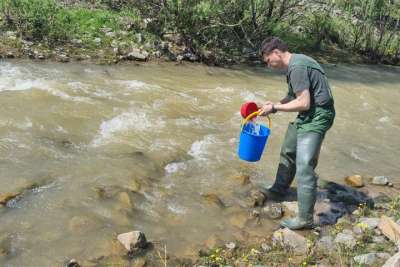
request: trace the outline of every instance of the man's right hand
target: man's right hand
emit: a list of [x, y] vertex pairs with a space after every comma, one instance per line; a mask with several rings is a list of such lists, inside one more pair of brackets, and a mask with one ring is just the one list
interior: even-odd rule
[[272, 113], [273, 109], [273, 103], [269, 101], [267, 103], [262, 106], [262, 108], [260, 108], [259, 112], [259, 116], [266, 116]]

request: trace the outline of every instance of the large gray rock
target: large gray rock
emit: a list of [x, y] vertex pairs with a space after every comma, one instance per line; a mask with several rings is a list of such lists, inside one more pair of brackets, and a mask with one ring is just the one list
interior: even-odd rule
[[140, 49], [134, 48], [127, 54], [126, 59], [132, 60], [145, 61], [148, 59], [149, 55], [146, 51], [141, 51]]
[[283, 215], [283, 209], [281, 204], [279, 203], [272, 203], [270, 204], [269, 204], [262, 209], [262, 214], [267, 216], [268, 218], [273, 219], [278, 219], [282, 217]]
[[380, 244], [385, 242], [385, 237], [381, 236], [373, 236], [372, 238], [372, 242]]
[[121, 234], [117, 236], [118, 241], [129, 251], [131, 251], [137, 249], [143, 249], [147, 247], [148, 243], [145, 236], [143, 232], [137, 231], [131, 231], [133, 232], [129, 232]]
[[316, 246], [318, 249], [329, 252], [333, 250], [335, 247], [335, 245], [332, 237], [330, 236], [324, 236], [319, 240], [317, 241]]
[[307, 242], [306, 238], [305, 238], [299, 234], [287, 228], [283, 228], [285, 229], [280, 229], [274, 232], [273, 234], [272, 241], [274, 245], [280, 245], [286, 248], [292, 249], [295, 253], [302, 254], [308, 253], [307, 252]]
[[376, 255], [379, 259], [388, 260], [388, 259], [392, 257], [391, 256], [389, 253], [383, 252], [379, 252], [381, 253], [376, 253]]
[[397, 253], [387, 260], [383, 266], [381, 267], [400, 267], [400, 252]]
[[356, 240], [352, 234], [350, 231], [350, 233], [346, 232], [342, 232], [337, 235], [334, 241], [337, 244], [341, 244], [349, 248], [354, 248], [356, 244]]
[[373, 176], [371, 183], [375, 185], [385, 185], [389, 184], [389, 178], [385, 176], [375, 176], [374, 178]]
[[376, 228], [379, 224], [380, 220], [379, 218], [372, 218], [364, 217], [359, 219], [360, 223], [362, 223], [366, 225], [368, 229], [372, 230]]
[[362, 265], [370, 265], [374, 264], [377, 259], [376, 254], [377, 253], [367, 253], [369, 254], [365, 254], [356, 256], [353, 258], [356, 263]]
[[96, 38], [95, 37], [94, 42], [96, 45], [100, 45], [102, 41], [102, 39], [100, 38]]

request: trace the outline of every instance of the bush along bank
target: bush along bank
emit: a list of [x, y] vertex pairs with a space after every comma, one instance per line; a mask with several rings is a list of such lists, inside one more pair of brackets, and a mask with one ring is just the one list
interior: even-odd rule
[[71, 60], [88, 60], [99, 63], [112, 63], [124, 60], [134, 60], [145, 61], [158, 58], [175, 61], [198, 61], [219, 65], [238, 63], [260, 63], [257, 51], [262, 40], [267, 36], [276, 35], [287, 41], [292, 51], [312, 54], [322, 61], [339, 62], [381, 62], [391, 64], [398, 64], [400, 57], [400, 22], [398, 3], [389, 1], [366, 1], [366, 3], [350, 3], [346, 1], [300, 1], [296, 0], [274, 1], [251, 0], [247, 1], [171, 0], [155, 1], [101, 0], [82, 1], [60, 0], [2, 0], [0, 4], [0, 56], [5, 57], [26, 57], [38, 59], [50, 58], [63, 62]]

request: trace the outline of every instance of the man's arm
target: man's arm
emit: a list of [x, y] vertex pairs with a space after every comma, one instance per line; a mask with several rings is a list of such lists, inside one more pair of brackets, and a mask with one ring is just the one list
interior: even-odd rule
[[296, 112], [305, 111], [309, 110], [310, 106], [310, 93], [308, 89], [304, 89], [297, 93], [296, 92], [296, 97], [295, 99], [288, 102], [284, 103], [281, 102], [273, 105], [273, 106], [277, 111], [292, 112]]
[[285, 104], [293, 100], [292, 97], [291, 98], [288, 94], [285, 98], [281, 99], [279, 103], [284, 104]]
[[296, 98], [292, 100], [291, 100], [287, 97], [283, 99], [278, 103], [267, 102], [261, 109], [260, 115], [264, 116], [274, 112], [274, 111], [293, 112], [307, 111], [310, 107], [310, 93], [308, 89], [304, 89], [296, 93]]

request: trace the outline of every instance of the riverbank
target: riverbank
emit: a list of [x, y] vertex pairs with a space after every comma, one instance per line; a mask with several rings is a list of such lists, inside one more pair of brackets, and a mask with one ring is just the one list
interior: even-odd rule
[[[96, 64], [115, 64], [123, 62], [174, 62], [178, 63], [189, 62], [195, 62], [218, 66], [227, 66], [240, 64], [251, 65], [261, 65], [263, 64], [256, 53], [234, 56], [226, 54], [221, 54], [217, 55], [210, 51], [202, 51], [202, 53], [191, 53], [179, 40], [179, 35], [171, 35], [164, 41], [147, 42], [143, 44], [138, 44], [124, 31], [116, 33], [109, 28], [104, 28], [103, 31], [106, 35], [118, 36], [120, 38], [108, 38], [105, 40], [98, 38], [93, 39], [94, 45], [92, 46], [84, 45], [81, 39], [73, 39], [72, 43], [68, 43], [58, 46], [52, 47], [42, 42], [37, 42], [27, 41], [19, 37], [17, 32], [13, 31], [6, 31], [0, 38], [0, 58], [9, 59], [29, 59], [41, 61], [45, 60], [50, 61], [67, 63], [68, 62], [78, 62]], [[346, 51], [334, 46], [331, 46], [322, 51], [314, 51], [310, 50], [302, 51], [292, 51], [298, 53], [304, 53], [313, 57], [321, 63], [326, 64], [352, 63], [357, 64], [372, 64], [373, 62], [366, 57]], [[135, 37], [141, 40], [140, 34]]]
[[[176, 256], [168, 253], [168, 248], [163, 241], [148, 242], [143, 233], [136, 231], [120, 235], [110, 242], [109, 255], [103, 255], [89, 259], [74, 259], [65, 264], [69, 267], [88, 266], [191, 266], [203, 267], [208, 266], [236, 266], [240, 267], [257, 266], [377, 266], [394, 267], [400, 265], [400, 207], [399, 184], [393, 185], [387, 177], [379, 176], [367, 178], [359, 175], [355, 175], [345, 178], [347, 185], [341, 185], [326, 181], [321, 181], [319, 187], [319, 196], [316, 207], [316, 219], [321, 224], [312, 230], [294, 231], [285, 228], [260, 236], [241, 230], [241, 225], [262, 224], [264, 220], [278, 220], [296, 214], [297, 202], [293, 201], [285, 201], [281, 203], [275, 203], [258, 194], [250, 194], [251, 201], [247, 212], [248, 216], [240, 219], [236, 218], [234, 222], [237, 226], [236, 240], [223, 240], [217, 233], [207, 238], [202, 245], [194, 244], [185, 251], [188, 257]], [[221, 201], [217, 196], [205, 196], [209, 201], [222, 207]], [[250, 189], [248, 177], [243, 176], [244, 186]], [[325, 220], [330, 216], [334, 221]]]
[[291, 3], [284, 1], [279, 3], [259, 1], [250, 1], [245, 3], [204, 1], [196, 2], [193, 7], [174, 1], [162, 1], [158, 3], [139, 3], [122, 0], [105, 1], [99, 0], [94, 1], [38, 0], [17, 2], [6, 0], [0, 6], [0, 56], [7, 57], [42, 59], [49, 59], [65, 62], [73, 60], [89, 60], [94, 63], [110, 64], [125, 60], [146, 60], [192, 61], [221, 66], [240, 63], [259, 63], [258, 48], [266, 36], [278, 36], [288, 43], [291, 51], [309, 54], [327, 62], [366, 63], [370, 62], [396, 65], [400, 62], [399, 29], [400, 25], [398, 15], [391, 12], [398, 9], [397, 3], [378, 4], [371, 1], [360, 6], [356, 3], [337, 3], [337, 1], [327, 1], [323, 3], [295, 1]]

